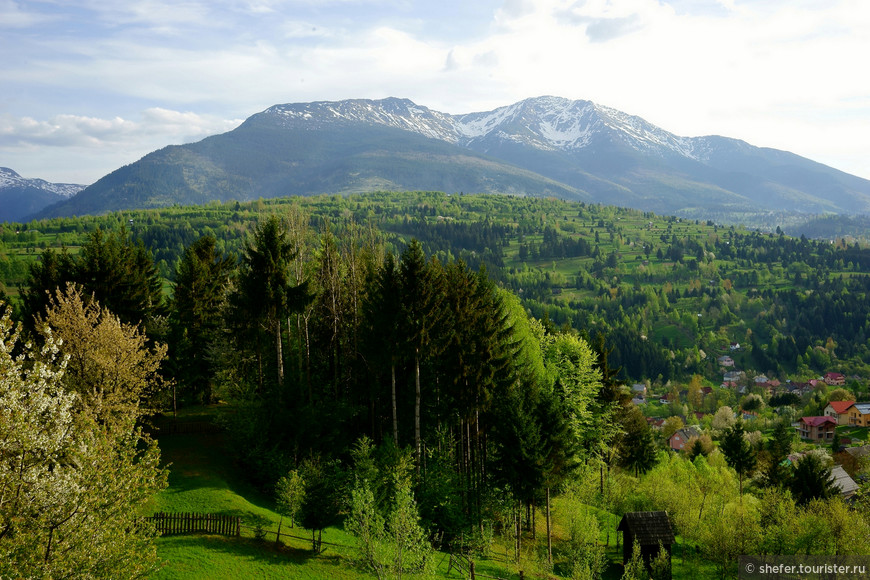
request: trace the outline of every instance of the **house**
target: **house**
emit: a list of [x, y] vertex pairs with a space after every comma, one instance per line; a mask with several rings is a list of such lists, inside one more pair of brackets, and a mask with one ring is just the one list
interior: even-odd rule
[[646, 386], [644, 383], [636, 383], [632, 385], [631, 389], [633, 394], [640, 394], [645, 395], [647, 391]]
[[824, 410], [824, 416], [832, 417], [836, 420], [838, 425], [845, 425], [849, 424], [849, 409], [856, 403], [853, 401], [830, 401]]
[[720, 366], [727, 367], [734, 367], [734, 360], [730, 356], [724, 355], [717, 358], [717, 361]]
[[832, 440], [837, 425], [836, 420], [831, 417], [823, 416], [814, 416], [812, 417], [802, 417], [797, 425], [798, 432], [801, 438], [816, 441], [823, 441], [827, 442]]
[[830, 386], [840, 386], [845, 385], [845, 375], [838, 373], [834, 372], [830, 372], [825, 374], [823, 379], [826, 384]]
[[661, 429], [663, 425], [665, 420], [661, 418], [653, 417], [647, 417], [646, 420], [648, 424], [652, 429], [659, 430]]
[[831, 474], [834, 480], [834, 487], [838, 489], [840, 494], [844, 499], [853, 496], [858, 489], [858, 486], [855, 481], [851, 478], [842, 466], [838, 465], [833, 468]]
[[756, 386], [764, 386], [768, 384], [769, 380], [767, 376], [763, 374], [759, 375], [758, 375], [754, 378], [754, 382]]
[[741, 347], [740, 347], [739, 343], [733, 342], [731, 342], [729, 347], [731, 351], [739, 351]]
[[728, 383], [728, 382], [735, 383], [741, 380], [745, 377], [745, 373], [743, 371], [739, 371], [735, 370], [736, 371], [729, 371], [723, 374], [723, 382]]
[[803, 395], [813, 392], [813, 385], [807, 382], [790, 382], [787, 387], [788, 391], [798, 395]]
[[675, 541], [675, 537], [667, 513], [663, 511], [649, 511], [647, 512], [629, 512], [624, 515], [617, 528], [617, 532], [623, 531], [623, 558], [625, 564], [631, 559], [634, 542], [639, 544], [643, 561], [649, 566], [652, 559], [656, 557], [661, 545], [666, 551], [670, 560], [671, 546]]
[[870, 427], [870, 402], [861, 402], [859, 403], [855, 403], [848, 409], [846, 421], [840, 424], [846, 424], [854, 426]]
[[711, 387], [701, 387], [701, 391], [702, 395], [706, 396], [707, 395], [711, 395], [713, 392], [713, 388]]
[[678, 430], [669, 439], [669, 448], [675, 451], [681, 451], [686, 447], [690, 439], [700, 437], [701, 433], [699, 429], [693, 426], [689, 426]]

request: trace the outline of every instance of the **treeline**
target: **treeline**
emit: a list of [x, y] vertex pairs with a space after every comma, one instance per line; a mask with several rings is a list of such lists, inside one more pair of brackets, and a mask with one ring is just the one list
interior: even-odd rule
[[[230, 428], [240, 458], [255, 481], [267, 488], [291, 472], [302, 472], [310, 483], [345, 472], [335, 462], [347, 461], [362, 436], [385, 449], [408, 450], [420, 512], [427, 526], [448, 543], [504, 513], [504, 497], [510, 497], [518, 519], [528, 506], [547, 502], [547, 489], [557, 487], [582, 457], [596, 458], [630, 432], [632, 450], [649, 427], [636, 421], [637, 430], [613, 428], [630, 413], [594, 351], [575, 331], [559, 331], [530, 319], [515, 297], [499, 289], [482, 270], [473, 271], [460, 259], [448, 262], [426, 256], [420, 243], [413, 239], [398, 256], [386, 250], [379, 233], [350, 221], [320, 221], [319, 227], [297, 206], [282, 216], [271, 214], [259, 223], [236, 256], [222, 253], [211, 235], [187, 245], [177, 268], [171, 300], [162, 302], [156, 268], [142, 242], [124, 232], [93, 232], [78, 254], [49, 251], [32, 267], [23, 302], [27, 317], [38, 316], [47, 306], [41, 298], [70, 282], [116, 310], [125, 322], [143, 322], [153, 340], [170, 344], [165, 373], [176, 381], [175, 404], [209, 403], [217, 399], [234, 402], [238, 410]], [[321, 529], [337, 518], [346, 483], [333, 483], [317, 502], [315, 528]], [[648, 444], [643, 457], [626, 452], [626, 465], [647, 465], [654, 460], [654, 446]]]
[[[316, 229], [326, 219], [336, 224], [349, 219], [380, 231], [386, 250], [400, 253], [412, 236], [420, 241], [424, 252], [444, 263], [461, 259], [474, 271], [485, 265], [489, 279], [515, 294], [540, 319], [581, 332], [594, 328], [606, 331], [625, 380], [684, 378], [696, 373], [710, 377], [718, 371], [711, 356], [732, 341], [748, 345], [737, 363], [776, 376], [797, 374], [807, 378], [834, 369], [851, 375], [869, 372], [870, 346], [851, 337], [867, 335], [860, 323], [868, 315], [860, 282], [853, 281], [870, 273], [870, 250], [853, 240], [813, 240], [745, 230], [625, 209], [541, 199], [414, 192], [373, 194], [218, 204], [197, 208], [169, 208], [71, 220], [67, 218], [19, 225], [17, 235], [4, 228], [8, 256], [0, 255], [0, 271], [7, 285], [22, 285], [25, 257], [14, 252], [52, 246], [81, 231], [117, 229], [123, 225], [152, 252], [160, 277], [173, 282], [184, 249], [202, 236], [212, 236], [220, 252], [240, 254], [246, 236], [259, 216], [297, 204], [309, 211], [309, 225]], [[829, 338], [840, 347], [832, 356], [804, 356], [827, 346]], [[753, 334], [765, 352], [751, 348]], [[795, 317], [775, 316], [794, 311]]]

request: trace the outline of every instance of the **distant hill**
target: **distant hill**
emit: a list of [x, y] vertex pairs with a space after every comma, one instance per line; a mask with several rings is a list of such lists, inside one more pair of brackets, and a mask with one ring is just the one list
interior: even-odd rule
[[238, 129], [196, 143], [163, 148], [98, 180], [75, 197], [44, 210], [39, 217], [99, 213], [112, 210], [283, 196], [392, 190], [430, 190], [474, 193], [498, 192], [599, 202], [670, 214], [721, 214], [758, 211], [855, 214], [870, 213], [870, 182], [784, 151], [755, 147], [739, 140], [715, 136], [691, 138], [679, 137], [636, 117], [589, 102], [542, 96], [486, 112], [458, 115], [439, 113], [405, 99], [354, 100], [276, 105], [249, 118]]
[[84, 185], [51, 183], [41, 179], [24, 178], [10, 168], [0, 167], [0, 222], [9, 221], [22, 221], [27, 217], [42, 210], [48, 206], [68, 199], [86, 187]]

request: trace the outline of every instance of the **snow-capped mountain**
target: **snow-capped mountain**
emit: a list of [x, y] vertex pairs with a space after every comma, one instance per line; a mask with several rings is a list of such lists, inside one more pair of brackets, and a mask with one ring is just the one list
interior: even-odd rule
[[689, 138], [678, 136], [635, 116], [588, 101], [549, 97], [530, 98], [492, 111], [455, 115], [438, 112], [405, 99], [353, 100], [275, 105], [249, 118], [235, 130], [190, 145], [166, 147], [108, 175], [78, 195], [42, 215], [80, 214], [128, 208], [218, 200], [383, 190], [426, 190], [505, 193], [568, 198], [697, 217], [786, 210], [809, 213], [870, 213], [870, 182], [787, 152], [756, 147], [737, 139], [715, 136]]
[[475, 143], [496, 139], [514, 142], [542, 150], [571, 151], [593, 146], [598, 139], [617, 137], [639, 152], [658, 153], [670, 152], [691, 157], [692, 145], [691, 140], [673, 135], [637, 117], [587, 101], [576, 101], [555, 97], [542, 97], [530, 99], [486, 113], [474, 113], [458, 117], [458, 130], [465, 146], [473, 147]]
[[29, 215], [37, 212], [52, 204], [66, 200], [75, 195], [87, 186], [82, 185], [62, 183], [51, 183], [42, 179], [24, 178], [13, 170], [5, 167], [0, 167], [0, 221], [17, 221], [25, 219]]
[[273, 118], [276, 124], [290, 129], [303, 128], [312, 129], [327, 123], [353, 122], [380, 125], [412, 132], [469, 148], [489, 140], [506, 140], [538, 149], [568, 151], [590, 146], [596, 137], [609, 133], [621, 135], [637, 151], [668, 151], [693, 158], [693, 140], [676, 136], [637, 117], [587, 101], [576, 101], [555, 97], [542, 97], [526, 100], [488, 112], [453, 115], [437, 112], [404, 99], [390, 98], [379, 101], [355, 100], [278, 105], [269, 108], [261, 115]]
[[34, 178], [24, 178], [11, 169], [4, 167], [0, 167], [0, 189], [16, 187], [24, 187], [37, 189], [52, 193], [64, 198], [68, 198], [76, 194], [87, 186], [83, 185], [63, 183], [51, 183], [42, 179]]

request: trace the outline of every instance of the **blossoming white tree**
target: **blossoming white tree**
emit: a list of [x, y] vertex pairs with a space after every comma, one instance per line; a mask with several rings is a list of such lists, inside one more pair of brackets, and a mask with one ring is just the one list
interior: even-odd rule
[[81, 412], [80, 395], [66, 388], [63, 381], [68, 359], [62, 354], [61, 343], [47, 326], [42, 331], [45, 345], [40, 349], [21, 343], [20, 329], [13, 325], [8, 310], [0, 318], [0, 577], [103, 578], [134, 578], [147, 576], [157, 565], [153, 528], [140, 519], [143, 507], [154, 492], [166, 485], [166, 472], [159, 467], [159, 449], [136, 428], [110, 429], [96, 421], [90, 414]]

